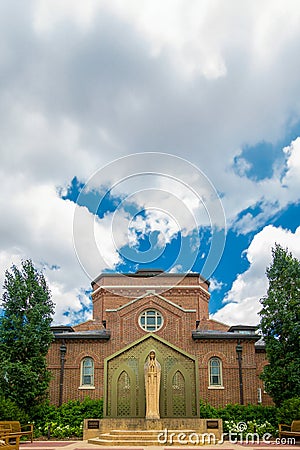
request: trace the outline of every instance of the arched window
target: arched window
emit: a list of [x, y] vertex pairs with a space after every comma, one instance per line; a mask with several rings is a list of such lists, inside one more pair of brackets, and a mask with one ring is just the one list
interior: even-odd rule
[[212, 386], [222, 386], [222, 364], [220, 358], [216, 357], [214, 357], [209, 360], [209, 385]]
[[117, 393], [118, 403], [117, 412], [118, 416], [130, 416], [131, 406], [131, 400], [130, 383], [130, 379], [127, 372], [123, 371], [120, 375], [117, 382]]
[[86, 357], [82, 360], [81, 367], [81, 386], [94, 386], [94, 360], [90, 357]]

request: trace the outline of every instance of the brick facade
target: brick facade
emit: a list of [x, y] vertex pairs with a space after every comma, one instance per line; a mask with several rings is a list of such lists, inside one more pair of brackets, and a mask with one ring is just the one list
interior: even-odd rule
[[[53, 327], [55, 339], [48, 353], [48, 366], [53, 375], [50, 386], [50, 400], [52, 404], [78, 399], [103, 397], [104, 373], [104, 359], [150, 333], [140, 328], [139, 319], [144, 310], [154, 310], [161, 314], [163, 321], [162, 327], [155, 334], [172, 345], [195, 357], [199, 368], [199, 397], [213, 405], [217, 406], [240, 402], [239, 369], [236, 348], [238, 344], [242, 345], [242, 370], [244, 403], [257, 404], [261, 397], [262, 404], [272, 404], [271, 400], [264, 392], [259, 375], [267, 361], [264, 348], [252, 327], [231, 327], [209, 319], [208, 309], [209, 297], [209, 283], [196, 274], [177, 275], [161, 273], [157, 271], [139, 271], [135, 274], [127, 275], [106, 274], [98, 277], [93, 284], [93, 320], [71, 327]], [[94, 365], [94, 381], [91, 386], [81, 386], [81, 370], [82, 360], [86, 357], [92, 358]], [[209, 362], [211, 357], [217, 357], [221, 363], [222, 386], [209, 385]]]

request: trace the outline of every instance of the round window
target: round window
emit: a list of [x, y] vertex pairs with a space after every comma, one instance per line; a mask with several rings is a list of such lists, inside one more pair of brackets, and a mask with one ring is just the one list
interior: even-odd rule
[[150, 332], [154, 332], [159, 330], [162, 327], [163, 323], [163, 317], [161, 313], [156, 310], [152, 309], [148, 309], [148, 310], [143, 311], [139, 318], [139, 324], [143, 330]]

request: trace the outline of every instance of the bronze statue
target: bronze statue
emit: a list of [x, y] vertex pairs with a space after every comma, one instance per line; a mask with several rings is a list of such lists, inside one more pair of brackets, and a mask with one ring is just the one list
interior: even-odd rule
[[146, 419], [160, 419], [159, 408], [159, 396], [160, 388], [161, 366], [156, 359], [156, 355], [155, 350], [151, 350], [148, 356], [148, 358], [144, 366], [145, 381], [146, 399]]

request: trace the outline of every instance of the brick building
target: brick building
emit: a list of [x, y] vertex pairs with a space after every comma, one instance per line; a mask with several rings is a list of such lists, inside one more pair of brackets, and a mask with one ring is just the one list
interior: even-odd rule
[[149, 351], [154, 348], [162, 371], [160, 391], [161, 417], [197, 416], [199, 412], [199, 399], [204, 400], [217, 407], [229, 403], [271, 404], [271, 400], [264, 391], [259, 375], [267, 362], [264, 347], [255, 331], [255, 326], [231, 326], [209, 319], [208, 309], [209, 299], [209, 283], [198, 274], [171, 274], [156, 270], [140, 270], [133, 274], [102, 274], [92, 283], [93, 319], [72, 327], [53, 327], [55, 338], [48, 355], [48, 366], [53, 375], [50, 387], [50, 401], [56, 405], [71, 399], [104, 398], [105, 412], [106, 417], [144, 417], [145, 410], [143, 368]]

